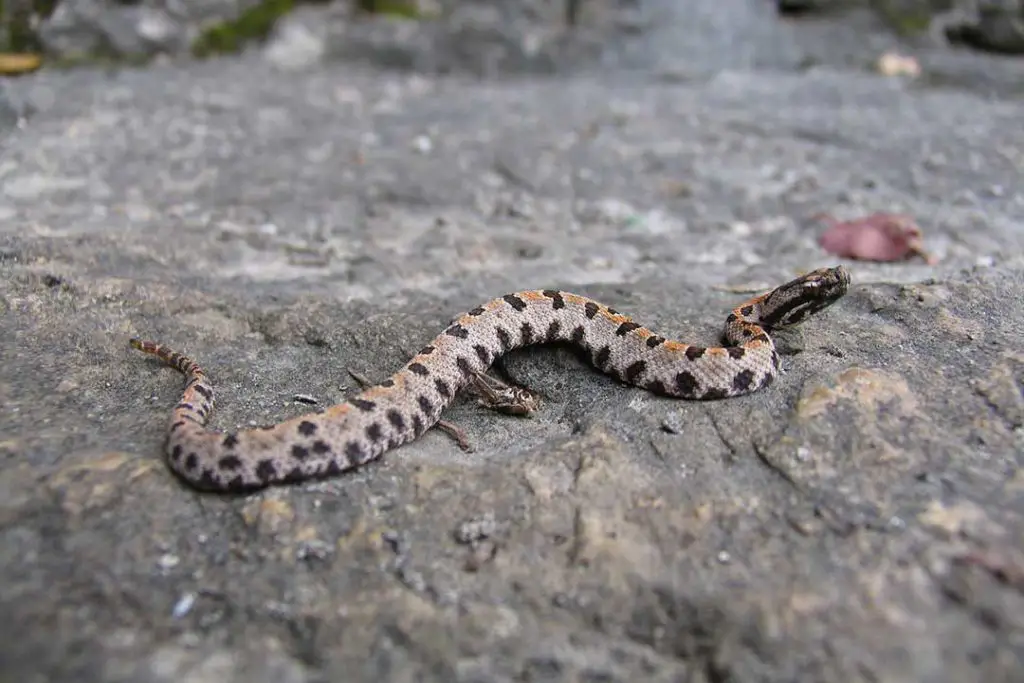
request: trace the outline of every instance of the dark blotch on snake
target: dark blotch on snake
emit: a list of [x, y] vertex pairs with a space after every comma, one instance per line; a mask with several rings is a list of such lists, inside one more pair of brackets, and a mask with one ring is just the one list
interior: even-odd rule
[[331, 451], [331, 446], [325, 440], [318, 439], [312, 443], [311, 449], [315, 454], [319, 455], [323, 455]]
[[423, 433], [424, 429], [424, 424], [421, 418], [417, 413], [412, 416], [412, 422], [413, 430], [414, 434], [418, 436]]
[[542, 294], [546, 297], [552, 299], [552, 308], [556, 310], [564, 308], [565, 304], [562, 294], [556, 290], [543, 290]]
[[585, 311], [585, 314], [588, 319], [593, 319], [597, 313], [599, 309], [599, 307], [596, 303], [588, 301], [586, 302], [584, 307]]
[[242, 466], [242, 461], [237, 456], [230, 455], [221, 457], [218, 461], [218, 467], [222, 470], [236, 470]]
[[561, 323], [557, 320], [553, 320], [549, 325], [545, 335], [545, 339], [550, 342], [558, 339], [558, 335], [561, 327]]
[[356, 441], [349, 441], [345, 447], [345, 454], [351, 463], [358, 464], [362, 463], [365, 459], [365, 452], [361, 444]]
[[397, 431], [403, 431], [405, 427], [405, 421], [401, 412], [393, 408], [387, 411], [386, 415], [388, 420]]
[[300, 460], [306, 459], [309, 455], [309, 450], [305, 447], [298, 444], [292, 446], [290, 453], [293, 458]]
[[665, 338], [655, 335], [651, 335], [653, 336], [647, 338], [646, 343], [647, 348], [655, 348], [665, 342]]
[[275, 477], [276, 473], [276, 469], [272, 460], [268, 459], [265, 459], [258, 462], [255, 471], [256, 476], [263, 482], [269, 481]]
[[171, 458], [174, 462], [180, 460], [183, 450], [182, 446], [180, 444], [176, 444], [171, 451]]
[[195, 453], [189, 453], [185, 459], [185, 469], [191, 471], [195, 469], [198, 465], [198, 455]]
[[456, 363], [461, 373], [465, 376], [469, 376], [474, 371], [469, 361], [465, 358], [460, 356], [456, 359]]
[[221, 484], [215, 476], [212, 471], [208, 469], [204, 469], [197, 480], [200, 487], [206, 489], [215, 489], [222, 488]]
[[460, 339], [464, 339], [468, 337], [469, 333], [467, 329], [459, 324], [455, 324], [446, 329], [445, 332], [448, 335]]
[[376, 406], [375, 402], [363, 399], [357, 398], [353, 398], [348, 401], [361, 410], [365, 412], [369, 412], [373, 410]]
[[727, 391], [718, 387], [713, 387], [705, 391], [702, 397], [703, 400], [717, 400], [726, 398], [728, 395]]
[[408, 369], [416, 375], [425, 376], [429, 374], [428, 368], [422, 364], [417, 362], [409, 364]]
[[571, 335], [571, 339], [573, 343], [579, 346], [583, 346], [584, 342], [585, 334], [585, 328], [581, 325], [576, 326]]
[[665, 386], [660, 380], [654, 380], [649, 382], [645, 385], [645, 389], [655, 394], [662, 395], [667, 395], [667, 391]]
[[727, 347], [727, 352], [730, 357], [734, 360], [738, 360], [742, 359], [745, 355], [746, 351], [743, 347], [734, 347]]
[[490, 359], [490, 355], [488, 349], [484, 346], [480, 344], [474, 345], [474, 350], [476, 353], [482, 364], [486, 365], [489, 364]]
[[299, 433], [303, 436], [312, 436], [317, 430], [317, 426], [315, 423], [305, 420], [300, 422], [297, 429]]
[[435, 388], [439, 395], [446, 399], [451, 397], [451, 391], [449, 385], [445, 381], [441, 379], [437, 379], [435, 382]]
[[435, 347], [431, 345], [427, 345], [420, 350], [418, 355], [429, 355], [435, 351]]
[[172, 432], [176, 430], [185, 425], [185, 421], [184, 420], [180, 420], [176, 422], [171, 426], [170, 431]]
[[681, 371], [676, 375], [675, 384], [677, 391], [682, 395], [688, 397], [696, 396], [696, 392], [699, 387], [697, 380], [689, 371]]
[[744, 306], [740, 309], [740, 313], [744, 316], [748, 316], [752, 314], [754, 309], [753, 305]]
[[482, 315], [486, 310], [481, 306], [477, 307], [472, 309], [468, 313], [469, 315], [474, 317]]
[[532, 325], [528, 322], [523, 322], [521, 326], [521, 345], [530, 345], [534, 340], [534, 331]]
[[380, 386], [388, 388], [393, 387], [395, 383], [393, 379], [389, 378], [388, 378], [386, 379], [385, 379], [380, 382]]
[[752, 370], [747, 369], [736, 374], [732, 382], [732, 387], [735, 392], [744, 392], [750, 389], [753, 382], [755, 375]]
[[706, 353], [706, 348], [692, 345], [688, 346], [685, 352], [685, 356], [689, 361], [694, 361], [702, 357]]
[[627, 382], [634, 383], [642, 375], [646, 368], [646, 362], [642, 360], [638, 360], [633, 363], [626, 369], [624, 376]]
[[212, 399], [212, 391], [207, 387], [202, 384], [196, 383], [193, 388], [197, 394], [198, 393], [208, 400]]
[[496, 330], [496, 334], [500, 344], [505, 351], [510, 350], [512, 345], [511, 337], [508, 331], [503, 328], [499, 327]]
[[610, 350], [609, 346], [605, 345], [594, 355], [594, 365], [600, 369], [605, 370], [605, 366], [610, 358]]
[[375, 422], [367, 426], [365, 430], [365, 434], [370, 441], [374, 443], [378, 442], [383, 438], [383, 434], [381, 426]]
[[513, 309], [517, 311], [521, 311], [526, 308], [526, 304], [523, 300], [513, 294], [509, 294], [502, 297]]
[[418, 398], [418, 403], [421, 411], [426, 415], [433, 415], [434, 407], [429, 398], [421, 394]]
[[632, 331], [637, 329], [642, 326], [632, 321], [628, 321], [623, 323], [618, 327], [616, 331], [616, 335], [623, 336]]

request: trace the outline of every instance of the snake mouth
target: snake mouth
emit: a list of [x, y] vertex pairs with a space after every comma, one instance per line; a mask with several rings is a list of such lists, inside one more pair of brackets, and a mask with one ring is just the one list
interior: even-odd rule
[[842, 265], [813, 271], [773, 291], [765, 300], [764, 308], [771, 312], [762, 316], [759, 323], [769, 328], [780, 328], [798, 324], [807, 316], [822, 310], [832, 305], [847, 293], [851, 280], [848, 270]]

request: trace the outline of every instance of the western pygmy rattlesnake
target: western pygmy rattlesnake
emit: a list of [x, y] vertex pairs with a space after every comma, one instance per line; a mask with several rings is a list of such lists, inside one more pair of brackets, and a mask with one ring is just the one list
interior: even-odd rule
[[237, 491], [337, 474], [367, 463], [392, 448], [416, 438], [438, 421], [442, 410], [473, 377], [511, 349], [543, 342], [568, 342], [586, 352], [594, 366], [608, 374], [657, 394], [692, 399], [719, 399], [753, 392], [768, 385], [779, 372], [779, 358], [767, 331], [800, 322], [807, 315], [826, 308], [845, 294], [850, 282], [849, 273], [841, 266], [814, 271], [749, 300], [732, 311], [726, 320], [725, 337], [729, 346], [708, 348], [666, 340], [614, 310], [582, 296], [554, 290], [524, 291], [497, 298], [460, 316], [393, 376], [340, 404], [268, 427], [223, 433], [205, 427], [214, 405], [213, 389], [202, 369], [193, 360], [154, 342], [131, 339], [131, 346], [157, 356], [186, 375], [187, 382], [181, 402], [173, 410], [166, 447], [169, 466], [194, 487], [206, 490]]

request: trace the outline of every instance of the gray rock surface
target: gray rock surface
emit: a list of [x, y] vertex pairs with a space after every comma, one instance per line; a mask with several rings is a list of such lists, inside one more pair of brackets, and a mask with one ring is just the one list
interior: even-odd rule
[[11, 102], [6, 88], [0, 85], [0, 134], [5, 133], [12, 127], [17, 124], [20, 117], [19, 112], [15, 105]]
[[1017, 55], [1024, 54], [1024, 3], [1019, 0], [973, 0], [961, 3], [954, 21], [947, 22], [944, 33], [950, 41], [987, 51]]
[[149, 0], [127, 3], [110, 0], [60, 0], [50, 15], [40, 20], [38, 32], [40, 40], [48, 54], [65, 58], [75, 58], [99, 56], [122, 58], [142, 58], [160, 54], [180, 55], [188, 53], [192, 44], [204, 28], [212, 24], [235, 19], [246, 10], [258, 4], [259, 0], [183, 0], [172, 2]]
[[852, 7], [872, 7], [898, 32], [906, 34], [919, 34], [923, 26], [928, 26], [927, 34], [949, 43], [989, 52], [1009, 54], [1024, 54], [1024, 3], [1019, 0], [777, 0], [776, 5], [780, 13], [792, 16], [841, 12]]
[[[671, 57], [676, 51], [648, 47], [651, 28], [682, 52], [674, 56], [678, 64], [716, 69], [729, 61], [763, 67], [775, 63], [844, 62], [863, 53], [865, 46], [897, 43], [899, 33], [911, 34], [916, 42], [946, 47], [949, 42], [989, 51], [1016, 53], [1024, 52], [1024, 7], [1019, 0], [801, 0], [774, 3], [740, 0], [682, 5], [664, 0], [523, 0], [511, 3], [500, 0], [440, 0], [422, 3], [424, 16], [414, 19], [358, 13], [350, 0], [301, 5], [277, 22], [273, 31], [271, 57], [285, 67], [300, 67], [327, 59], [430, 72], [509, 73], [547, 73], [581, 68], [597, 59], [620, 66], [636, 65], [636, 60]], [[172, 3], [156, 0], [125, 3], [114, 0], [60, 0], [51, 15], [37, 17], [39, 40], [49, 55], [65, 58], [104, 57], [136, 59], [162, 55], [187, 55], [202, 31], [221, 22], [231, 22], [258, 4], [257, 0], [182, 0]], [[843, 18], [808, 30], [814, 19], [800, 22], [801, 39], [774, 40], [789, 29], [773, 19], [776, 13]], [[639, 45], [623, 53], [617, 46], [632, 34]], [[720, 42], [723, 48], [712, 53], [696, 48], [705, 42]], [[823, 32], [824, 41], [815, 41], [812, 32]]]
[[[1024, 303], [1024, 144], [1019, 93], [995, 76], [985, 89], [883, 78], [859, 66], [759, 67], [759, 60], [679, 72], [656, 31], [646, 58], [635, 44], [633, 70], [492, 82], [319, 63], [285, 70], [264, 55], [125, 71], [42, 72], [11, 83], [7, 93], [24, 124], [1, 129], [0, 188], [0, 668], [12, 680], [84, 681], [1016, 681], [1024, 661], [1024, 357], [1019, 350]], [[730, 305], [801, 270], [836, 262], [816, 247], [818, 211], [846, 217], [878, 210], [901, 210], [917, 216], [940, 265], [850, 263], [856, 287], [836, 308], [778, 339], [787, 374], [764, 393], [716, 403], [675, 402], [619, 385], [560, 349], [532, 349], [507, 357], [502, 370], [546, 395], [542, 411], [530, 420], [494, 415], [462, 399], [445, 414], [468, 433], [476, 452], [464, 453], [437, 430], [346, 477], [239, 497], [197, 495], [177, 482], [161, 462], [162, 429], [181, 388], [180, 376], [127, 349], [130, 335], [152, 336], [186, 350], [206, 366], [218, 388], [218, 427], [276, 421], [311, 409], [297, 395], [328, 405], [355, 388], [345, 368], [380, 380], [459, 312], [493, 296], [524, 287], [562, 287], [594, 296], [669, 335], [712, 342]], [[777, 39], [767, 31], [748, 55], [778, 54]], [[965, 74], [989, 62], [950, 58]], [[709, 40], [670, 25], [676, 39]]]
[[[631, 3], [614, 0], [589, 0], [584, 4], [528, 0], [511, 3], [500, 0], [441, 0], [421, 3], [423, 16], [413, 19], [356, 11], [353, 0], [337, 0], [327, 3], [301, 4], [275, 24], [276, 38], [302, 53], [301, 64], [311, 59], [302, 46], [312, 38], [332, 48], [315, 50], [315, 58], [328, 51], [330, 57], [397, 67], [439, 71], [462, 70], [476, 73], [509, 72], [546, 72], [579, 64], [599, 51], [601, 44], [631, 17]], [[259, 0], [180, 0], [171, 4], [162, 0], [142, 0], [128, 4], [114, 0], [60, 0], [51, 15], [38, 17], [38, 36], [47, 53], [56, 57], [77, 58], [97, 56], [136, 59], [162, 55], [188, 55], [201, 34], [212, 26], [233, 22], [259, 4]], [[308, 35], [298, 43], [297, 25]], [[282, 60], [289, 64], [295, 60], [284, 54]], [[276, 49], [279, 54], [286, 48], [280, 44]]]

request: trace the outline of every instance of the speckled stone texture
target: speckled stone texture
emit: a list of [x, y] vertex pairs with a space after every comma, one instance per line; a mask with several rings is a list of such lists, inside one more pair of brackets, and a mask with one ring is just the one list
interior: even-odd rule
[[[1024, 130], [1013, 88], [936, 87], [841, 67], [796, 70], [730, 67], [686, 78], [664, 70], [481, 82], [326, 65], [283, 73], [255, 54], [242, 58], [123, 71], [44, 72], [9, 83], [8, 95], [23, 121], [5, 126], [0, 153], [0, 671], [17, 681], [588, 681], [1015, 681], [1022, 667], [1024, 623], [1024, 357], [1019, 350], [1024, 316]], [[182, 485], [160, 459], [168, 411], [181, 394], [181, 377], [127, 347], [133, 334], [160, 339], [196, 357], [218, 387], [218, 427], [270, 423], [336, 402], [357, 389], [347, 370], [384, 379], [460, 312], [511, 290], [551, 287], [580, 292], [689, 342], [714, 343], [729, 307], [802, 271], [836, 262], [818, 248], [816, 212], [851, 217], [878, 210], [915, 216], [939, 265], [848, 263], [855, 284], [841, 303], [778, 340], [785, 374], [764, 392], [713, 403], [677, 401], [620, 385], [561, 348], [542, 348], [509, 355], [500, 372], [544, 394], [544, 406], [532, 419], [495, 415], [461, 398], [444, 415], [466, 432], [476, 450], [467, 454], [436, 429], [349, 476], [246, 496], [200, 495]]]

